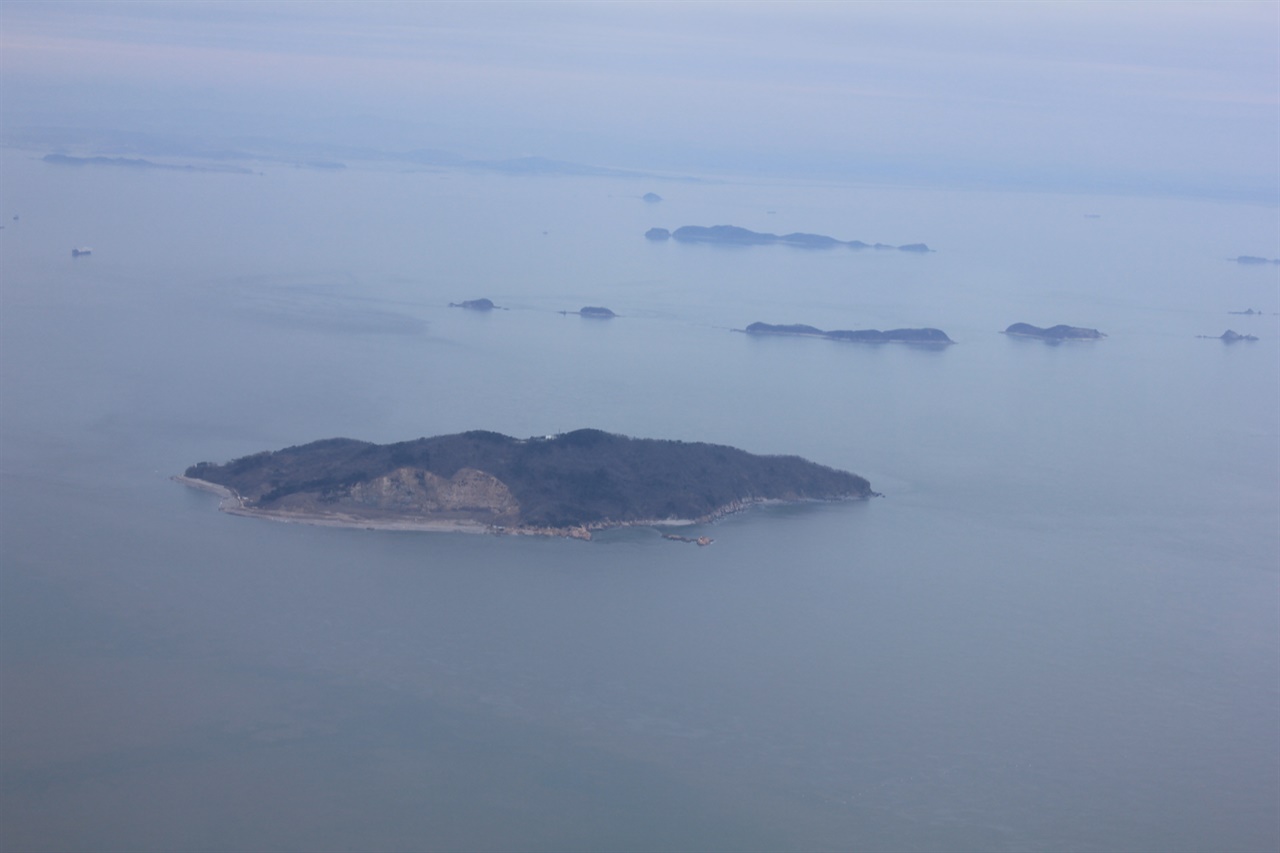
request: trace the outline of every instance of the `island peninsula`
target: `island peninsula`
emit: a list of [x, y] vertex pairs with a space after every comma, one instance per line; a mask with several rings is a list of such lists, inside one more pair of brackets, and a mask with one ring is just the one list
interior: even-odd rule
[[703, 523], [761, 502], [865, 499], [875, 495], [866, 479], [793, 456], [759, 456], [731, 447], [704, 443], [632, 438], [590, 428], [559, 435], [518, 440], [495, 432], [475, 431], [384, 445], [339, 438], [247, 456], [221, 465], [205, 462], [189, 467], [179, 482], [220, 493], [224, 512], [277, 520], [369, 528], [437, 530], [553, 535], [590, 539], [591, 531], [614, 527]]

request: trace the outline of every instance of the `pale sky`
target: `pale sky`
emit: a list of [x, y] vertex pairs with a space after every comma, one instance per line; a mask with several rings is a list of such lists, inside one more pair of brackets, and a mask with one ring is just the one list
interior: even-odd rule
[[1276, 195], [1280, 176], [1280, 2], [1002, 3], [344, 3], [25, 3], [0, 3], [0, 115], [6, 135], [29, 126], [86, 127], [183, 134], [218, 142], [262, 135], [293, 142], [333, 142], [389, 149], [440, 148], [475, 157], [535, 155], [607, 165], [694, 172], [832, 174], [959, 183], [1155, 187]]

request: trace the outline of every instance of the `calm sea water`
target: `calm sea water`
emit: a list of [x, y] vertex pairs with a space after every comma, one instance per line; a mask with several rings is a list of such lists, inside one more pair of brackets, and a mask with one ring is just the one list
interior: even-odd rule
[[[252, 176], [55, 167], [24, 151], [0, 157], [0, 502], [0, 676], [0, 843], [6, 850], [841, 849], [890, 850], [1271, 850], [1280, 845], [1280, 269], [1227, 263], [1238, 254], [1280, 256], [1276, 208], [1174, 200], [749, 183], [644, 183], [588, 178], [524, 179], [437, 172], [267, 170]], [[573, 541], [326, 529], [233, 518], [167, 478], [191, 464], [340, 435], [384, 442], [482, 427], [524, 437], [585, 427], [800, 455], [865, 475], [886, 497], [866, 503], [760, 509], [707, 527], [713, 548], [680, 546], [638, 529]], [[648, 227], [722, 223], [893, 243], [927, 241], [935, 254], [687, 246], [641, 239]], [[943, 351], [732, 334], [754, 320], [835, 328], [940, 326], [959, 343]], [[1054, 346], [997, 334], [1012, 321], [1099, 327], [1107, 340]], [[509, 309], [479, 316], [446, 305], [482, 295]], [[604, 323], [556, 313], [601, 304], [623, 316]], [[1232, 346], [1195, 338], [1231, 327], [1261, 340]]]

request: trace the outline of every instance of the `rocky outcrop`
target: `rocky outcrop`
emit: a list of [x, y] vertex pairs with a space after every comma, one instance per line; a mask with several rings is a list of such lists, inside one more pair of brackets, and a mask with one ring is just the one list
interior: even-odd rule
[[663, 538], [668, 540], [686, 543], [691, 543], [703, 547], [707, 546], [713, 543], [714, 539], [706, 536], [692, 537], [688, 537], [677, 534], [668, 533], [663, 535]]

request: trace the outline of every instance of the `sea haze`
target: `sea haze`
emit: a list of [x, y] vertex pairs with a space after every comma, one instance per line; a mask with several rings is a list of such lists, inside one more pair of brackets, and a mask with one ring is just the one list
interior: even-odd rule
[[[1280, 674], [1277, 577], [1280, 572], [1280, 267], [1232, 264], [1236, 255], [1280, 256], [1276, 207], [1160, 198], [951, 191], [775, 182], [667, 182], [365, 167], [326, 171], [263, 165], [250, 175], [44, 164], [39, 150], [0, 152], [0, 395], [2, 769], [0, 807], [5, 849], [260, 850], [461, 849], [1276, 850]], [[684, 532], [716, 538], [708, 549], [670, 542], [647, 528], [607, 532], [592, 541], [364, 531], [271, 523], [217, 513], [217, 499], [169, 481], [189, 465], [337, 436], [384, 442], [481, 428], [521, 437], [584, 428], [798, 455], [869, 477], [881, 500], [758, 509]], [[930, 246], [932, 254], [647, 242], [644, 231], [691, 224]], [[753, 320], [833, 329], [938, 327], [958, 343], [942, 349], [737, 334]], [[1099, 328], [1107, 339], [1054, 345], [999, 334], [1013, 322]], [[477, 314], [447, 304], [482, 296], [506, 309]], [[1260, 339], [1232, 345], [1196, 338], [1229, 328]], [[588, 304], [616, 311], [607, 322], [562, 314]]]

